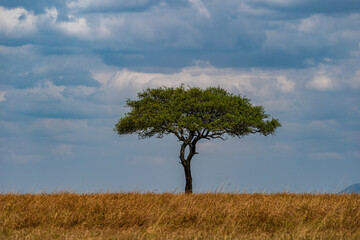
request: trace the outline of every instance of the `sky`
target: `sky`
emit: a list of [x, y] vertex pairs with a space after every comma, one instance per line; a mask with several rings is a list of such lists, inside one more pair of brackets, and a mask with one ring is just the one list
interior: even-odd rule
[[187, 85], [193, 87], [219, 86], [232, 93], [251, 98], [253, 105], [263, 105], [267, 113], [282, 123], [275, 136], [250, 135], [240, 139], [230, 137], [226, 140], [199, 141], [198, 152], [192, 162], [194, 192], [338, 192], [348, 185], [360, 182], [360, 0], [167, 0], [66, 0], [0, 0], [0, 192], [51, 192], [64, 191], [87, 192], [126, 192], [130, 191], [151, 192], [182, 192], [185, 184], [183, 169], [179, 162], [180, 144], [174, 136], [141, 140], [136, 135], [118, 136], [113, 129], [117, 122], [129, 109], [125, 107], [126, 99], [136, 99], [137, 93], [148, 87]]

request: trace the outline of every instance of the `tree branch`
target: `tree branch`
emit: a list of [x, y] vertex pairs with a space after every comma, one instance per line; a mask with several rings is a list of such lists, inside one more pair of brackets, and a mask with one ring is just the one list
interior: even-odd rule
[[210, 138], [215, 139], [220, 139], [224, 141], [227, 140], [225, 136], [225, 138], [222, 136], [214, 136]]
[[222, 136], [223, 135], [227, 133], [226, 131], [222, 131], [220, 132], [213, 133], [211, 134], [207, 134], [207, 137], [206, 138], [210, 140], [210, 138], [215, 139], [217, 139], [218, 138], [223, 140], [224, 141], [227, 139]]
[[174, 134], [179, 140], [179, 141], [183, 141], [183, 136], [180, 136], [179, 133], [175, 132], [177, 131], [172, 130], [168, 130], [169, 132]]
[[205, 136], [206, 129], [204, 128], [201, 134], [201, 137]]

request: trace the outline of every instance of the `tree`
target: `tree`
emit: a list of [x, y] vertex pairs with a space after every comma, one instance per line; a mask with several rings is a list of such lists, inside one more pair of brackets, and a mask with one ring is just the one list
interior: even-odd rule
[[226, 140], [227, 135], [240, 138], [247, 135], [258, 133], [264, 135], [274, 134], [277, 127], [282, 126], [277, 119], [269, 119], [262, 106], [253, 106], [248, 98], [232, 94], [225, 90], [219, 87], [210, 87], [206, 89], [186, 87], [182, 85], [176, 88], [168, 87], [149, 88], [138, 94], [138, 100], [127, 100], [126, 106], [130, 107], [131, 111], [118, 121], [114, 130], [120, 135], [137, 133], [140, 138], [149, 138], [154, 136], [161, 138], [165, 135], [174, 134], [181, 143], [179, 159], [184, 169], [186, 182], [185, 189], [185, 193], [192, 193], [192, 179], [190, 166], [193, 157], [197, 154], [196, 149], [196, 144], [203, 139], [219, 139]]

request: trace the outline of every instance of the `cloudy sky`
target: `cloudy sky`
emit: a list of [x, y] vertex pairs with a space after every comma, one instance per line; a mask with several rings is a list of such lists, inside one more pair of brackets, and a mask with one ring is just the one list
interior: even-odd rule
[[136, 135], [119, 137], [113, 130], [115, 123], [129, 110], [124, 107], [127, 98], [135, 99], [136, 93], [147, 87], [188, 85], [197, 87], [220, 86], [234, 93], [249, 97], [253, 103], [263, 105], [268, 113], [281, 121], [282, 125], [275, 136], [265, 137], [258, 135], [224, 141], [203, 141], [199, 143], [199, 154], [192, 160], [194, 191], [303, 192], [336, 192], [349, 185], [360, 181], [360, 1], [356, 0], [167, 0], [51, 0], [0, 0], [0, 192], [107, 191], [182, 191], [184, 186], [184, 174], [178, 158], [180, 143], [172, 136], [156, 139], [139, 140]]

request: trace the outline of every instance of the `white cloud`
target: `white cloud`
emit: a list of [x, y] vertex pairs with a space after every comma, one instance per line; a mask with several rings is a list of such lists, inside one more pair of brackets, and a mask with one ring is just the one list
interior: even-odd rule
[[316, 15], [313, 15], [313, 16], [301, 20], [299, 25], [298, 26], [298, 30], [302, 32], [312, 32], [317, 29], [318, 29], [319, 24], [324, 24], [320, 16]]
[[45, 14], [46, 18], [51, 19], [53, 23], [55, 23], [57, 19], [58, 15], [58, 12], [56, 8], [54, 7], [50, 8], [45, 9]]
[[136, 89], [136, 92], [137, 91], [146, 87], [146, 86], [153, 85], [152, 82], [157, 79], [161, 79], [164, 75], [164, 74], [145, 73], [139, 72], [133, 72], [126, 69], [125, 69], [115, 73], [106, 83], [106, 84], [105, 88], [110, 89], [129, 89], [127, 88]]
[[246, 70], [236, 70], [228, 68], [216, 68], [206, 64], [183, 68], [180, 72], [170, 73], [148, 73], [132, 71], [127, 69], [120, 70], [92, 71], [92, 77], [101, 83], [101, 87], [94, 93], [98, 102], [108, 103], [117, 103], [126, 99], [135, 97], [137, 93], [147, 88], [157, 87], [161, 86], [176, 87], [182, 84], [186, 86], [198, 87], [203, 88], [219, 86], [235, 94], [240, 94], [251, 99], [254, 105], [262, 105], [269, 111], [275, 113], [291, 111], [299, 107], [294, 98], [295, 86], [293, 76], [299, 75], [298, 72], [263, 70], [258, 69]]
[[329, 90], [333, 90], [335, 88], [335, 84], [333, 80], [329, 77], [325, 75], [316, 75], [311, 81], [307, 82], [306, 87], [310, 89], [313, 89], [321, 91]]
[[85, 8], [89, 6], [92, 2], [95, 2], [91, 0], [78, 0], [76, 1], [68, 2], [67, 5], [69, 8]]
[[[274, 19], [269, 21], [271, 28], [265, 29], [267, 36], [266, 40], [262, 47], [272, 52], [280, 51], [295, 56], [307, 56], [303, 60], [320, 57], [328, 55], [323, 53], [324, 51], [333, 54], [342, 53], [347, 55], [356, 54], [356, 50], [354, 53], [354, 46], [358, 43], [360, 36], [359, 26], [360, 14], [350, 14], [342, 17], [331, 15], [319, 14], [315, 14], [299, 20], [297, 19], [293, 19], [289, 21], [289, 19]], [[305, 49], [310, 52], [304, 54]], [[337, 56], [345, 56], [341, 54]]]
[[66, 34], [77, 37], [81, 39], [88, 38], [88, 33], [89, 35], [90, 30], [88, 26], [87, 22], [85, 18], [77, 18], [73, 16], [69, 16], [69, 17], [71, 21], [63, 22], [61, 22], [58, 24], [59, 28], [63, 30]]
[[106, 16], [101, 15], [97, 15], [89, 17], [90, 21], [89, 21], [84, 17], [77, 17], [73, 15], [69, 15], [69, 21], [58, 22], [54, 27], [59, 29], [67, 35], [74, 36], [80, 39], [85, 40], [93, 40], [110, 39], [115, 37], [119, 33], [120, 29], [124, 24], [124, 18], [116, 14], [110, 14]]
[[124, 18], [120, 16], [114, 17], [116, 16], [108, 16], [110, 17], [100, 18], [99, 23], [99, 25], [97, 29], [99, 35], [97, 36], [103, 38], [108, 38], [114, 35], [119, 27], [123, 26], [124, 22]]
[[51, 81], [47, 80], [46, 81], [38, 83], [38, 85], [37, 86], [33, 88], [29, 88], [24, 90], [18, 90], [20, 93], [20, 91], [24, 93], [25, 94], [35, 94], [41, 96], [41, 95], [46, 96], [48, 96], [55, 99], [62, 99], [63, 97], [61, 93], [66, 88], [63, 86], [58, 86], [54, 85]]
[[37, 30], [36, 24], [37, 18], [34, 14], [21, 7], [10, 9], [5, 8], [0, 6], [0, 34], [2, 33], [9, 37], [19, 38], [33, 33]]
[[292, 92], [294, 91], [295, 83], [291, 81], [287, 80], [286, 76], [279, 76], [277, 79], [277, 83], [279, 88], [280, 88], [281, 91], [286, 92]]
[[209, 66], [199, 67], [201, 66], [192, 66], [194, 67], [183, 68], [180, 72], [167, 74], [161, 73], [150, 73], [136, 72], [124, 69], [115, 73], [101, 72], [93, 73], [93, 78], [97, 80], [103, 84], [103, 89], [113, 90], [124, 90], [126, 89], [134, 94], [148, 87], [167, 86], [178, 86], [181, 84], [204, 88], [212, 86], [220, 86], [230, 91], [252, 96], [256, 96], [259, 100], [262, 99], [268, 100], [274, 98], [276, 92], [287, 93], [291, 93], [295, 85], [292, 81], [288, 80], [284, 74], [280, 74], [276, 72], [256, 70], [245, 71], [241, 71], [230, 69], [222, 69]]
[[305, 84], [304, 84], [307, 89], [311, 89], [321, 91], [338, 91], [347, 89], [352, 88], [356, 88], [360, 87], [360, 70], [358, 67], [360, 63], [360, 58], [353, 58], [338, 60], [336, 59], [324, 58], [321, 63], [314, 67], [304, 69], [303, 73], [307, 73]]
[[258, 7], [252, 7], [250, 4], [252, 3], [250, 1], [248, 5], [246, 2], [241, 2], [238, 8], [238, 9], [241, 14], [242, 15], [247, 14], [245, 15], [260, 16], [271, 16], [271, 14], [273, 14], [271, 10], [264, 8]]
[[211, 18], [211, 14], [210, 13], [204, 4], [201, 0], [189, 0], [189, 1], [192, 5], [198, 12], [200, 15], [204, 16], [209, 19]]
[[36, 15], [23, 8], [19, 8], [7, 9], [0, 6], [0, 34], [5, 34], [5, 36], [12, 38], [18, 38], [33, 34], [44, 29], [49, 29], [62, 32], [63, 33], [70, 36], [74, 36], [82, 40], [105, 39], [113, 38], [119, 31], [119, 27], [122, 27], [124, 23], [124, 18], [116, 14], [99, 15], [95, 14], [86, 16], [91, 20], [89, 21], [84, 16], [72, 15], [68, 15], [68, 21], [58, 21], [59, 11], [54, 7], [44, 9], [45, 13]]
[[103, 85], [107, 85], [105, 84], [116, 74], [117, 70], [107, 70], [105, 71], [93, 71], [92, 74], [91, 73], [93, 79], [94, 79]]

